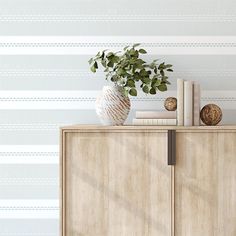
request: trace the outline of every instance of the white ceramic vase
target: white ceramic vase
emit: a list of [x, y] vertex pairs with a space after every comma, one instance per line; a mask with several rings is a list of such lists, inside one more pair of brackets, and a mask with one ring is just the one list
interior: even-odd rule
[[125, 121], [126, 120], [130, 110], [130, 99], [123, 94], [122, 92], [122, 88], [118, 86], [104, 86], [102, 92], [98, 97], [96, 101], [96, 112], [100, 120], [103, 125], [123, 125]]

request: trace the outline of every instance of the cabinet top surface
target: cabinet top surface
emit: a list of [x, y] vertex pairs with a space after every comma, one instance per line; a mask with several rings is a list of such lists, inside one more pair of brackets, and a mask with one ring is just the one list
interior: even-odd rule
[[150, 130], [148, 131], [157, 130], [164, 130], [162, 131], [169, 130], [180, 130], [184, 131], [210, 130], [229, 130], [227, 131], [233, 130], [231, 131], [236, 131], [236, 125], [213, 126], [136, 126], [132, 125], [114, 126], [92, 125], [87, 125], [77, 124], [79, 125], [74, 125], [62, 127], [61, 128], [62, 131], [79, 130], [102, 130], [106, 131], [121, 130]]

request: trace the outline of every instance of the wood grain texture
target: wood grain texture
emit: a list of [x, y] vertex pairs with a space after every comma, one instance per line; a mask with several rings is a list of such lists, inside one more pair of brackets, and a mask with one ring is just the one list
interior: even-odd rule
[[204, 235], [225, 236], [236, 236], [236, 173], [235, 169], [236, 163], [236, 126], [196, 127], [176, 127], [177, 141], [177, 158], [175, 167], [167, 166], [167, 129], [163, 127], [146, 127], [124, 126], [120, 127], [98, 126], [74, 126], [61, 129], [62, 137], [61, 181], [62, 195], [62, 236], [123, 236], [128, 235], [147, 236], [151, 235], [192, 236]]
[[61, 130], [72, 132], [73, 130], [77, 132], [77, 131], [84, 132], [90, 132], [88, 131], [95, 132], [99, 131], [102, 132], [110, 132], [110, 131], [114, 132], [116, 131], [121, 132], [125, 132], [128, 130], [136, 131], [138, 132], [142, 130], [153, 132], [157, 131], [161, 131], [166, 132], [166, 130], [173, 129], [177, 130], [179, 132], [192, 132], [199, 131], [201, 132], [205, 130], [206, 131], [215, 131], [219, 132], [220, 130], [227, 131], [236, 131], [236, 125], [214, 126], [187, 126], [189, 127], [183, 126], [136, 126], [132, 125], [116, 126], [112, 126], [92, 125], [72, 125], [70, 126], [62, 127]]
[[130, 131], [117, 133], [110, 131], [109, 133], [103, 132], [66, 132], [65, 139], [65, 143], [62, 161], [65, 171], [63, 177], [65, 195], [64, 196], [63, 215], [64, 232], [63, 236], [133, 236], [171, 236], [171, 214], [172, 198], [171, 167], [167, 165], [167, 132], [151, 133], [145, 131], [136, 133]]
[[236, 236], [236, 173], [235, 169], [236, 165], [236, 133], [177, 133], [177, 157], [175, 169], [175, 236], [197, 236], [201, 235], [218, 236]]

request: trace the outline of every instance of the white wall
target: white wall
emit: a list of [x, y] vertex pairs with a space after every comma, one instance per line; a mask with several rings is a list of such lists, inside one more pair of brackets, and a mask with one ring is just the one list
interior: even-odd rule
[[152, 96], [141, 95], [132, 99], [132, 109], [128, 121], [132, 119], [135, 109], [161, 109], [165, 97], [176, 94], [176, 78], [198, 80], [202, 86], [202, 105], [214, 102], [223, 108], [223, 124], [236, 123], [236, 23], [236, 2], [232, 0], [210, 0], [206, 1], [192, 0], [156, 0], [142, 1], [76, 0], [0, 0], [0, 156], [0, 236], [39, 236], [58, 236], [59, 209], [58, 200], [58, 126], [77, 123], [98, 123], [94, 108], [94, 100], [105, 83], [103, 74], [99, 73], [95, 75], [89, 72], [88, 59], [99, 50], [104, 48], [119, 49], [128, 44], [139, 42], [150, 52], [146, 59], [160, 58], [174, 65], [174, 71], [170, 80], [172, 84], [169, 91]]

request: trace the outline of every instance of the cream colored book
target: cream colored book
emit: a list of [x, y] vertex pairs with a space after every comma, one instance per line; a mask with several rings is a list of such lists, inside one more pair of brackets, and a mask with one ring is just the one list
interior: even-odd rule
[[177, 82], [177, 120], [178, 124], [177, 125], [179, 126], [183, 126], [184, 124], [184, 80], [182, 79], [178, 79]]
[[133, 119], [133, 125], [174, 125], [174, 127], [177, 123], [177, 119]]
[[193, 125], [195, 126], [199, 126], [200, 124], [200, 113], [201, 101], [200, 84], [195, 82], [193, 84]]
[[192, 126], [193, 124], [193, 82], [191, 81], [184, 81], [184, 126]]
[[176, 111], [136, 111], [136, 119], [176, 119]]

